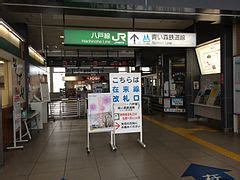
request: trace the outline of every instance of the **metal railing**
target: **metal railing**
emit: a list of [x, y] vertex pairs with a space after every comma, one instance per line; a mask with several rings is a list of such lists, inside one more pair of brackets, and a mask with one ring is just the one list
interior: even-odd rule
[[49, 118], [53, 120], [58, 119], [68, 118], [72, 118], [76, 117], [78, 118], [82, 117], [86, 117], [87, 109], [87, 105], [86, 100], [71, 100], [65, 99], [67, 100], [64, 100], [52, 102], [49, 103]]

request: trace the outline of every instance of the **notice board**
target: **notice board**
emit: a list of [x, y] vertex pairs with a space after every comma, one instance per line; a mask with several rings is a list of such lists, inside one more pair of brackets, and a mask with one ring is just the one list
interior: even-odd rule
[[139, 73], [110, 73], [110, 91], [112, 94], [112, 99], [114, 112], [115, 132], [116, 134], [142, 132], [142, 108], [141, 85], [141, 74]]

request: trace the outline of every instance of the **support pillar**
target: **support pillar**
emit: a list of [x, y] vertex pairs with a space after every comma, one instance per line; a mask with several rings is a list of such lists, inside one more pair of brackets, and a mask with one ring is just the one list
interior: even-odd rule
[[222, 25], [221, 40], [221, 73], [222, 71], [221, 78], [221, 99], [222, 115], [221, 113], [222, 121], [222, 126], [225, 132], [231, 132], [233, 129], [233, 39], [232, 35], [233, 29], [232, 25]]

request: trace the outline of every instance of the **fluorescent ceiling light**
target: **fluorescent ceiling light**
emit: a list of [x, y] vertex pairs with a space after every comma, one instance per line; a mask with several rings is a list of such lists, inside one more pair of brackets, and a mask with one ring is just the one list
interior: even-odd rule
[[44, 64], [45, 60], [46, 59], [42, 56], [34, 49], [30, 46], [28, 47], [29, 51], [29, 55], [36, 60], [42, 64]]
[[25, 40], [13, 29], [2, 19], [0, 17], [0, 25], [1, 25], [16, 37], [19, 39], [19, 40], [24, 42]]
[[150, 71], [150, 67], [141, 67], [141, 70], [144, 72], [149, 72]]
[[118, 71], [121, 72], [126, 72], [127, 70], [127, 68], [125, 67], [118, 67]]
[[66, 81], [77, 81], [78, 79], [78, 77], [76, 76], [65, 76], [64, 79]]

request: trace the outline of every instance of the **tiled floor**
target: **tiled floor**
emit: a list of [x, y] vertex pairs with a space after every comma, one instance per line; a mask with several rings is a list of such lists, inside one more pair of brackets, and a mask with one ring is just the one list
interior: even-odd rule
[[[44, 129], [38, 133], [34, 133], [33, 140], [29, 143], [25, 144], [24, 150], [9, 151], [4, 154], [6, 158], [4, 167], [0, 168], [0, 180], [59, 180], [64, 177], [68, 180], [113, 180], [117, 179], [126, 180], [157, 180], [194, 179], [190, 177], [181, 178], [181, 176], [190, 164], [193, 163], [232, 170], [227, 173], [238, 179], [240, 178], [240, 163], [201, 146], [174, 133], [155, 125], [148, 121], [144, 121], [144, 138], [147, 148], [143, 149], [136, 141], [138, 134], [130, 134], [118, 135], [116, 140], [118, 149], [115, 153], [111, 151], [108, 144], [109, 140], [109, 134], [105, 133], [91, 135], [91, 154], [86, 153], [86, 120], [63, 120], [65, 121], [50, 122]], [[195, 133], [196, 136], [240, 154], [240, 138], [236, 136], [226, 135], [220, 132], [215, 132], [204, 131]], [[198, 126], [194, 123], [187, 123], [183, 118], [162, 116], [152, 116], [160, 121], [175, 127], [194, 128]]]

